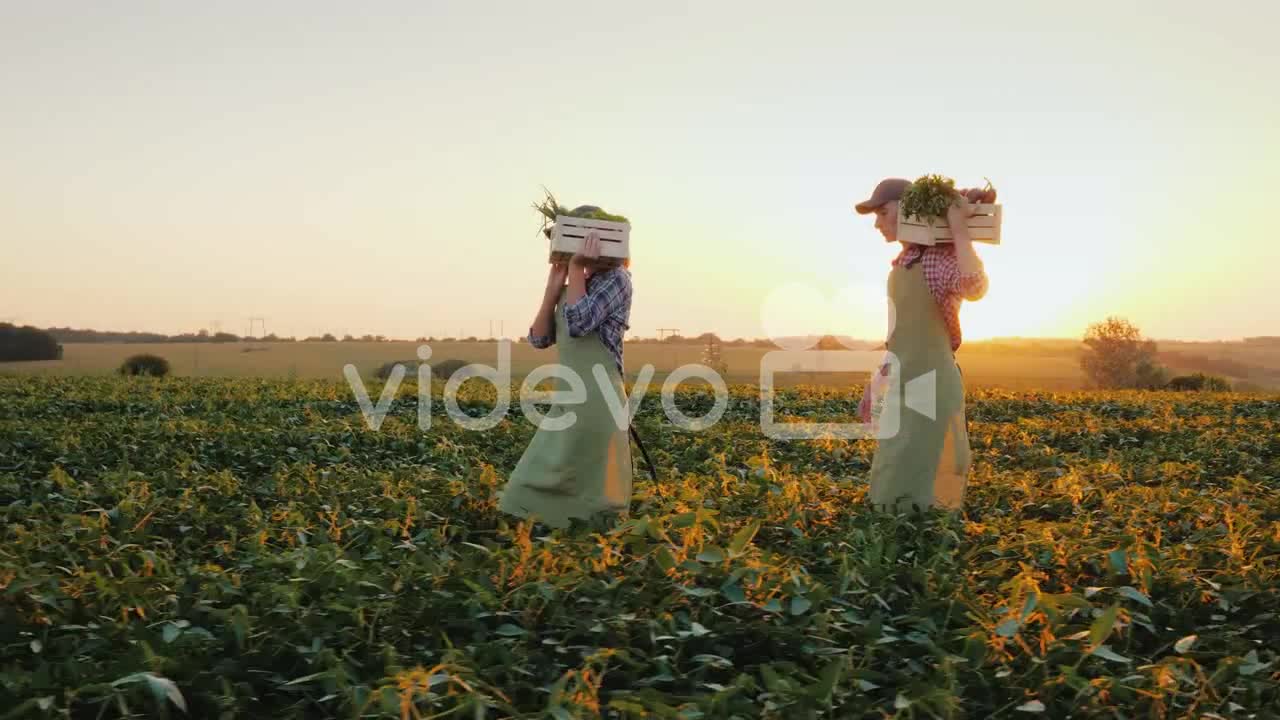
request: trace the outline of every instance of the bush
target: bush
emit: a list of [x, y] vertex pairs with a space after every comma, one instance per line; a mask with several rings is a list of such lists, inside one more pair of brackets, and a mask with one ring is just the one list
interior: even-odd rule
[[1194, 374], [1178, 376], [1170, 380], [1166, 386], [1168, 390], [1185, 391], [1226, 392], [1231, 391], [1231, 384], [1224, 378], [1199, 372]]
[[1206, 376], [1204, 390], [1211, 392], [1230, 392], [1232, 389], [1231, 383], [1224, 378], [1216, 376]]
[[1167, 384], [1168, 374], [1166, 369], [1153, 361], [1144, 359], [1140, 361], [1135, 369], [1134, 387], [1145, 390], [1154, 390], [1163, 388]]
[[[446, 380], [461, 368], [469, 364], [465, 361], [456, 359], [446, 359], [433, 363], [426, 363], [432, 368], [432, 379]], [[396, 365], [404, 365], [406, 372], [406, 377], [411, 377], [415, 379], [420, 362], [416, 360], [408, 361], [394, 361], [383, 364], [374, 375], [381, 380], [389, 379], [392, 371]]]
[[120, 375], [133, 376], [140, 376], [163, 377], [170, 373], [170, 364], [165, 358], [152, 354], [137, 354], [126, 359], [119, 369]]
[[468, 362], [456, 359], [448, 359], [432, 364], [433, 377], [437, 379], [446, 380], [463, 367], [469, 364]]

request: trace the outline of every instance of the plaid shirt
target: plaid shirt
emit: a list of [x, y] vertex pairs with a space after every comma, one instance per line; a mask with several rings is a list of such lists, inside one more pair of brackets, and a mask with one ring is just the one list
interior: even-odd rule
[[[632, 284], [629, 270], [618, 267], [594, 274], [587, 280], [586, 294], [576, 302], [563, 307], [565, 318], [571, 337], [581, 337], [593, 332], [598, 332], [600, 339], [613, 357], [621, 374], [623, 370], [623, 337], [628, 325], [632, 296]], [[531, 329], [528, 339], [533, 347], [541, 349], [550, 347], [555, 341], [555, 329], [553, 325], [551, 335], [534, 336]]]
[[984, 296], [988, 288], [988, 277], [980, 264], [977, 273], [962, 274], [952, 244], [929, 246], [908, 243], [892, 264], [896, 266], [909, 268], [918, 261], [922, 262], [926, 282], [940, 311], [949, 334], [953, 353], [961, 346], [962, 334], [959, 319], [959, 309], [963, 300], [977, 301]]

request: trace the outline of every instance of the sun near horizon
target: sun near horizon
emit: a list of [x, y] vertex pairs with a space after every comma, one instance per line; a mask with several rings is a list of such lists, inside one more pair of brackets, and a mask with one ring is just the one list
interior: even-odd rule
[[[1000, 1], [975, 10], [941, 2], [872, 9], [834, 3], [783, 15], [749, 3], [627, 8], [573, 2], [550, 14], [539, 9], [417, 5], [381, 19], [339, 4], [308, 5], [304, 23], [295, 6], [255, 8], [151, 6], [124, 14], [116, 8], [9, 5], [1, 11], [0, 89], [7, 101], [0, 164], [0, 319], [31, 325], [182, 333], [217, 327], [240, 335], [254, 316], [279, 335], [487, 336], [490, 324], [515, 337], [528, 328], [546, 272], [546, 247], [531, 206], [546, 185], [568, 204], [597, 204], [633, 219], [635, 296], [631, 334], [651, 336], [661, 327], [733, 337], [764, 337], [763, 307], [770, 293], [787, 284], [804, 284], [825, 295], [882, 287], [893, 251], [851, 207], [883, 177], [943, 173], [970, 187], [991, 178], [1005, 207], [1004, 244], [979, 248], [992, 282], [987, 297], [961, 310], [966, 339], [1006, 336], [1076, 337], [1106, 315], [1127, 316], [1151, 337], [1217, 339], [1273, 334], [1280, 307], [1272, 278], [1280, 248], [1259, 225], [1279, 184], [1280, 56], [1271, 50], [1280, 5], [1241, 2], [1213, 8], [1189, 2], [1073, 5], [1071, 9]], [[565, 42], [561, 18], [572, 17], [593, 42]], [[874, 307], [861, 305], [850, 319], [874, 336]], [[764, 12], [769, 22], [736, 22]]]

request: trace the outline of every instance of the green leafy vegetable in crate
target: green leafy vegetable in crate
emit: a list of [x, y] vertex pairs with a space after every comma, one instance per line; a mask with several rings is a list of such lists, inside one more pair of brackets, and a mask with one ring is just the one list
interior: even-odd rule
[[551, 192], [544, 187], [545, 198], [539, 203], [535, 203], [533, 207], [542, 215], [542, 223], [541, 232], [549, 240], [552, 236], [552, 231], [557, 216], [567, 216], [624, 223], [629, 223], [628, 219], [624, 216], [608, 213], [597, 206], [583, 205], [570, 209], [560, 205]]
[[979, 203], [995, 203], [996, 192], [989, 179], [983, 189], [956, 190], [954, 179], [935, 174], [921, 176], [904, 190], [900, 201], [899, 212], [907, 219], [930, 219], [945, 220], [948, 208], [957, 202], [962, 195], [970, 202]]

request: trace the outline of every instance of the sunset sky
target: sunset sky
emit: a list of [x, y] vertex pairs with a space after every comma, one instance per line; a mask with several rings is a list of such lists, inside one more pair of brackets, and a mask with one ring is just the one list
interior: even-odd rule
[[734, 337], [809, 330], [818, 309], [765, 329], [761, 313], [772, 290], [788, 285], [869, 298], [831, 331], [882, 335], [883, 312], [874, 306], [894, 251], [852, 207], [883, 177], [944, 173], [966, 186], [993, 180], [1005, 206], [1004, 245], [978, 247], [991, 279], [989, 295], [961, 311], [966, 336], [1075, 336], [1107, 314], [1127, 315], [1151, 337], [1209, 339], [1280, 333], [1280, 242], [1274, 227], [1280, 193], [1280, 2], [901, 3], [876, 11], [845, 2], [445, 3], [0, 3], [0, 322], [178, 333], [213, 327], [244, 334], [253, 315], [278, 334], [480, 335], [525, 333], [545, 282], [547, 248], [531, 205], [546, 184], [566, 205], [597, 204], [633, 219], [634, 334], [653, 335], [659, 326]]

